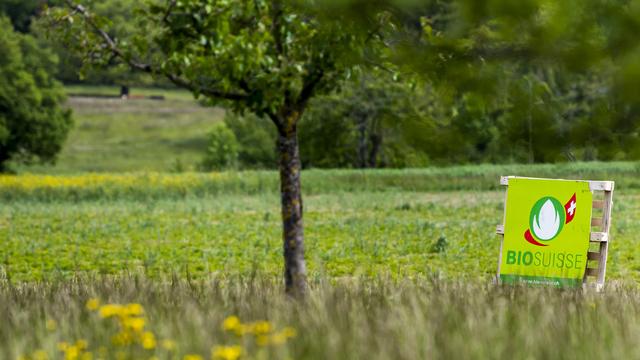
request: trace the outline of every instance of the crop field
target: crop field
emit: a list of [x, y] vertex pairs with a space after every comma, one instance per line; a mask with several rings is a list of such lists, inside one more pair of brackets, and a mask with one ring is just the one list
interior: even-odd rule
[[[579, 163], [570, 165], [512, 166], [470, 166], [416, 170], [313, 170], [303, 172], [306, 247], [311, 291], [306, 303], [294, 303], [283, 297], [281, 281], [282, 252], [277, 173], [266, 171], [200, 174], [122, 173], [0, 176], [0, 320], [0, 357], [34, 359], [128, 359], [345, 358], [392, 358], [529, 357], [566, 358], [581, 354], [595, 358], [637, 357], [640, 313], [640, 249], [634, 235], [640, 232], [639, 166], [634, 163]], [[500, 288], [492, 284], [500, 244], [494, 228], [502, 219], [503, 191], [497, 184], [500, 173], [617, 180], [607, 278], [609, 286], [604, 293], [545, 289]]]

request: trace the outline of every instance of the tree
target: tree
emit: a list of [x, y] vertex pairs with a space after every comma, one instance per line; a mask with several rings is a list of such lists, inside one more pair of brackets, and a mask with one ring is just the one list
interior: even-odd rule
[[331, 21], [306, 1], [254, 0], [235, 1], [209, 0], [173, 0], [153, 2], [139, 11], [141, 21], [134, 34], [125, 38], [114, 37], [109, 29], [111, 22], [92, 13], [89, 8], [68, 0], [64, 9], [54, 9], [49, 12], [52, 25], [56, 25], [68, 44], [86, 55], [84, 59], [103, 64], [111, 62], [116, 59], [134, 69], [166, 78], [176, 85], [191, 90], [196, 97], [203, 97], [211, 104], [223, 103], [238, 112], [248, 111], [270, 119], [278, 130], [277, 145], [281, 190], [284, 260], [284, 277], [287, 292], [294, 295], [304, 295], [306, 287], [306, 268], [304, 259], [303, 208], [300, 183], [301, 168], [297, 132], [298, 122], [307, 107], [308, 101], [317, 94], [332, 90], [360, 64], [364, 45], [377, 39], [374, 32], [363, 32], [336, 16]]
[[27, 33], [29, 30], [31, 19], [38, 14], [43, 4], [43, 0], [0, 0], [0, 12], [3, 13], [10, 18], [15, 30], [22, 33]]
[[69, 110], [65, 110], [60, 106], [64, 100], [64, 94], [61, 85], [50, 76], [51, 72], [55, 67], [55, 56], [40, 48], [31, 36], [14, 33], [10, 20], [0, 16], [0, 96], [0, 171], [6, 171], [9, 160], [23, 163], [40, 162], [54, 162], [71, 127], [72, 122]]
[[314, 100], [300, 123], [302, 162], [305, 167], [323, 167], [336, 168], [340, 167], [361, 168], [424, 166], [428, 163], [425, 153], [416, 149], [408, 140], [408, 133], [420, 125], [429, 127], [431, 123], [430, 114], [424, 109], [431, 99], [431, 95], [418, 86], [412, 86], [412, 82], [395, 79], [387, 72], [369, 70], [353, 81], [346, 82], [338, 92], [320, 97]]

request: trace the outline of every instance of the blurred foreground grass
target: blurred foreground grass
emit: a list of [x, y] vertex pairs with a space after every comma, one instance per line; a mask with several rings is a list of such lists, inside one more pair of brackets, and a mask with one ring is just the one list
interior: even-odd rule
[[[283, 297], [280, 282], [259, 276], [255, 278], [214, 279], [187, 282], [179, 280], [153, 281], [138, 277], [103, 278], [77, 278], [73, 280], [13, 285], [3, 282], [0, 286], [0, 357], [4, 359], [26, 358], [63, 359], [65, 353], [59, 350], [72, 346], [81, 348], [81, 354], [90, 353], [93, 359], [211, 359], [235, 358], [222, 356], [221, 347], [232, 347], [244, 359], [530, 359], [632, 359], [640, 357], [640, 293], [637, 288], [609, 287], [605, 293], [532, 288], [501, 288], [490, 284], [438, 280], [433, 278], [393, 281], [383, 277], [337, 281], [324, 278], [312, 281], [309, 299], [301, 304]], [[98, 298], [103, 303], [133, 304], [144, 320], [144, 330], [153, 342], [124, 344], [112, 336], [123, 331], [112, 318], [101, 318]], [[276, 332], [286, 328], [290, 337], [282, 342], [259, 342], [253, 331], [241, 333], [222, 326], [231, 315], [246, 323], [262, 324], [263, 329]]]

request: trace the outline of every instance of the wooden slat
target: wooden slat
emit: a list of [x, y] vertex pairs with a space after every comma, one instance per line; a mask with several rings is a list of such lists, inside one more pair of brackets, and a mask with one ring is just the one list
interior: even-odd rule
[[603, 219], [601, 218], [592, 218], [591, 221], [591, 226], [594, 227], [601, 227], [603, 223]]
[[[604, 196], [603, 221], [602, 231], [609, 233], [611, 222], [611, 212], [613, 204], [613, 182], [610, 191], [605, 191]], [[601, 259], [599, 263], [599, 270], [598, 275], [597, 282], [600, 287], [604, 286], [605, 279], [606, 275], [606, 265], [608, 254], [608, 242], [600, 244], [600, 249]]]
[[587, 256], [588, 260], [600, 260], [601, 256], [599, 252], [588, 252]]
[[497, 225], [496, 228], [496, 233], [502, 235], [504, 234], [504, 225]]
[[614, 186], [614, 182], [612, 181], [589, 181], [589, 186], [591, 191], [612, 191]]
[[608, 234], [603, 232], [591, 232], [590, 237], [590, 241], [593, 242], [607, 242], [608, 240]]
[[604, 201], [600, 200], [593, 200], [592, 205], [593, 203], [592, 207], [595, 209], [600, 209], [604, 208]]
[[597, 276], [598, 274], [598, 269], [594, 268], [586, 268], [586, 276]]

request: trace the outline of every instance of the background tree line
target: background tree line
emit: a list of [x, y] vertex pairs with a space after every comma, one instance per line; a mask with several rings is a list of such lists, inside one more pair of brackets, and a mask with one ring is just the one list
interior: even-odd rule
[[[376, 64], [347, 79], [338, 90], [313, 100], [300, 123], [301, 154], [303, 167], [347, 167], [351, 168], [410, 167], [478, 162], [549, 162], [583, 160], [634, 160], [640, 157], [637, 122], [633, 120], [635, 109], [623, 100], [625, 90], [615, 86], [612, 76], [615, 66], [611, 63], [600, 64], [595, 68], [573, 70], [564, 63], [546, 61], [535, 64], [504, 63], [492, 68], [483, 85], [481, 78], [470, 81], [466, 70], [448, 73], [447, 77], [466, 82], [460, 91], [451, 91], [411, 74], [403, 77]], [[15, 30], [49, 51], [47, 72], [63, 83], [112, 84], [131, 86], [172, 86], [166, 80], [131, 70], [113, 59], [103, 59], [100, 67], [83, 68], [83, 58], [63, 44], [45, 36], [47, 32], [38, 17], [45, 7], [63, 4], [58, 0], [1, 0], [0, 10], [10, 18]], [[250, 168], [274, 168], [276, 134], [269, 129], [268, 121], [255, 120], [252, 114], [237, 115], [229, 114], [223, 126], [212, 129], [210, 143], [202, 165], [205, 170], [231, 167]], [[399, 14], [405, 35], [434, 39], [439, 30], [450, 26], [451, 1], [436, 1], [415, 5], [418, 11], [406, 11]], [[136, 2], [129, 0], [108, 0], [88, 3], [94, 11], [111, 20], [113, 37], [124, 37], [138, 26], [135, 12]], [[570, 63], [585, 60], [573, 58]]]

